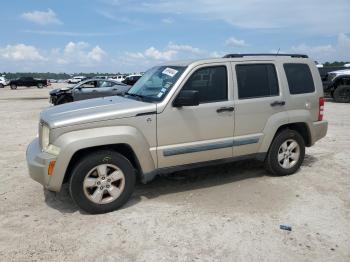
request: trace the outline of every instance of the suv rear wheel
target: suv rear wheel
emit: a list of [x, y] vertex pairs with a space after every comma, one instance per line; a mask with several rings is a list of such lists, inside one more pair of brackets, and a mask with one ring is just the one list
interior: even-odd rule
[[342, 85], [336, 88], [333, 93], [333, 97], [336, 102], [343, 103], [350, 103], [350, 86], [346, 86]]
[[43, 88], [43, 84], [42, 83], [38, 83], [37, 86], [37, 88], [42, 89]]
[[135, 174], [134, 169], [129, 160], [120, 154], [113, 151], [103, 150], [86, 156], [77, 163], [73, 169], [69, 187], [71, 196], [74, 201], [80, 208], [89, 213], [95, 214], [111, 212], [117, 209], [126, 203], [132, 194], [135, 186]]
[[274, 139], [270, 147], [270, 149], [266, 158], [265, 164], [267, 171], [274, 175], [280, 176], [289, 175], [295, 173], [300, 167], [304, 159], [305, 153], [305, 143], [303, 138], [297, 131], [286, 129], [279, 133]]

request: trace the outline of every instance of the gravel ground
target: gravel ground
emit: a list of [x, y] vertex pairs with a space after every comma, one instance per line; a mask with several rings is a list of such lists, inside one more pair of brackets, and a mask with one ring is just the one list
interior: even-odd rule
[[[0, 261], [117, 261], [350, 261], [350, 123], [349, 104], [336, 104], [329, 100], [326, 104], [326, 117], [330, 123], [328, 136], [307, 150], [305, 160], [299, 172], [289, 177], [271, 177], [264, 170], [261, 164], [255, 161], [248, 161], [176, 173], [171, 176], [159, 178], [146, 185], [138, 185], [135, 193], [125, 208], [112, 213], [101, 215], [89, 215], [82, 212], [72, 203], [66, 187], [59, 193], [48, 192], [28, 177], [25, 156], [26, 146], [37, 134], [39, 112], [48, 106], [48, 88], [41, 90], [30, 88], [20, 88], [16, 90], [0, 89], [0, 112], [1, 116], [0, 139]], [[278, 229], [281, 223], [293, 226], [291, 232]]]

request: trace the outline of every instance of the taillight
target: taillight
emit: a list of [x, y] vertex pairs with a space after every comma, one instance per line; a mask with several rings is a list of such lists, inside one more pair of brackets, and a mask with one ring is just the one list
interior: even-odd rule
[[318, 121], [322, 121], [323, 120], [324, 112], [324, 97], [320, 97], [319, 100], [319, 110], [318, 117]]

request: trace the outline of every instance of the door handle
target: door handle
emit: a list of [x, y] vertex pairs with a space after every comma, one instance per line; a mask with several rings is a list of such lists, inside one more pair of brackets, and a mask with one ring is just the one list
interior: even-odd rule
[[97, 90], [92, 90], [92, 92], [97, 92]]
[[217, 109], [216, 111], [217, 113], [228, 112], [233, 112], [234, 111], [234, 107], [233, 106], [231, 107], [222, 107]]
[[272, 107], [279, 106], [284, 106], [285, 105], [285, 101], [275, 101], [270, 104]]

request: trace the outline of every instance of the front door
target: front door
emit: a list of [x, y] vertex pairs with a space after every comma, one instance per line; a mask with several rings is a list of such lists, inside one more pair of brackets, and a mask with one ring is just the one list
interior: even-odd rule
[[177, 96], [175, 95], [164, 111], [157, 115], [157, 142], [158, 168], [162, 168], [180, 165], [189, 164], [233, 157], [232, 146], [234, 127], [234, 106], [232, 90], [232, 77], [231, 68], [229, 63], [219, 63], [214, 66], [200, 66], [192, 70], [180, 89], [185, 90], [196, 90], [199, 92], [200, 104], [197, 106], [191, 106], [179, 108], [173, 106], [172, 102]]
[[73, 93], [74, 101], [83, 100], [92, 98], [97, 97], [97, 96], [99, 89], [99, 81], [93, 80], [84, 83], [78, 86], [73, 89]]

